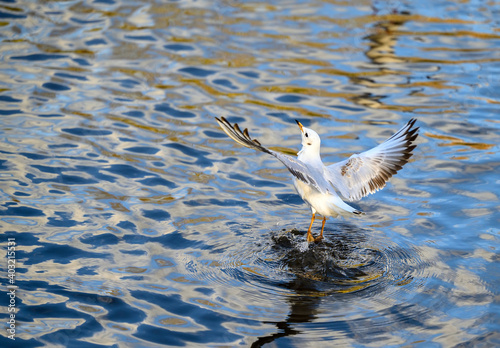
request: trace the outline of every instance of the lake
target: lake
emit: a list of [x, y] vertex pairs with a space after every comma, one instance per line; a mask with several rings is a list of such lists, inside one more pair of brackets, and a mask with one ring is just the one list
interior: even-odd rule
[[[496, 2], [468, 1], [276, 1], [266, 2], [194, 1], [7, 1], [0, 2], [0, 193], [1, 317], [0, 346], [5, 347], [150, 347], [157, 346], [224, 347], [500, 347], [499, 267], [500, 197], [500, 6]], [[353, 204], [366, 214], [348, 219], [328, 219], [323, 242], [306, 244], [311, 211], [294, 190], [291, 174], [276, 158], [235, 144], [219, 127], [214, 118], [222, 116], [238, 124], [270, 149], [293, 156], [302, 148], [297, 120], [321, 135], [323, 162], [331, 164], [380, 144], [413, 117], [420, 133], [411, 161], [382, 190]], [[316, 236], [322, 227], [319, 216], [312, 230]]]

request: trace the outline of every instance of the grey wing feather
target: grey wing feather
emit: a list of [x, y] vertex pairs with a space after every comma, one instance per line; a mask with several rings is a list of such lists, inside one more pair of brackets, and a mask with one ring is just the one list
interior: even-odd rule
[[323, 193], [333, 191], [329, 184], [325, 179], [322, 174], [315, 173], [313, 169], [308, 168], [304, 163], [293, 157], [270, 150], [260, 144], [260, 142], [255, 139], [251, 139], [247, 129], [242, 131], [236, 123], [233, 125], [223, 117], [218, 118], [214, 117], [224, 132], [235, 141], [243, 146], [269, 154], [275, 157], [283, 163], [291, 173], [293, 176], [307, 184], [311, 185], [319, 191]]
[[346, 160], [327, 166], [325, 172], [325, 176], [330, 183], [337, 189], [346, 200], [353, 201], [358, 200], [367, 195], [375, 192], [384, 187], [387, 181], [402, 168], [403, 165], [407, 163], [412, 154], [413, 149], [417, 146], [412, 143], [417, 139], [419, 127], [413, 128], [417, 119], [411, 119], [408, 123], [392, 136], [384, 142], [368, 151], [359, 154], [355, 154]]

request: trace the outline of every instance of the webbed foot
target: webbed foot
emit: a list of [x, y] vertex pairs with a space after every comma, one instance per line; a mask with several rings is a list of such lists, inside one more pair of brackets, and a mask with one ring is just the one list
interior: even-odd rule
[[314, 237], [314, 242], [319, 242], [323, 240], [323, 236], [321, 235], [319, 236], [315, 238]]
[[315, 240], [315, 239], [312, 235], [310, 231], [308, 231], [307, 236], [307, 241], [308, 243], [316, 241]]

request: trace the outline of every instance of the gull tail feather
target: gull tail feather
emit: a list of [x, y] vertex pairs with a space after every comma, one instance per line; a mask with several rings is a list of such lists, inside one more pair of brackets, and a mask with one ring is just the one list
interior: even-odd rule
[[340, 215], [345, 217], [350, 216], [353, 214], [358, 215], [363, 214], [363, 212], [351, 206], [346, 203], [339, 197], [334, 197], [331, 201], [332, 210], [334, 210]]

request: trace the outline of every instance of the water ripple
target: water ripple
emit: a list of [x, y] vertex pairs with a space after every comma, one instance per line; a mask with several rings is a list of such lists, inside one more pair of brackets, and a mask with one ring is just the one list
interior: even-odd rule
[[[324, 242], [310, 245], [305, 242], [303, 233], [296, 230], [286, 231], [270, 235], [273, 241], [265, 245], [240, 244], [236, 252], [224, 252], [220, 259], [202, 261], [196, 272], [202, 277], [208, 277], [212, 282], [230, 285], [235, 280], [242, 282], [264, 296], [277, 293], [289, 296], [298, 291], [301, 295], [322, 296], [340, 293], [370, 298], [376, 293], [383, 292], [386, 297], [397, 297], [398, 287], [404, 287], [407, 291], [411, 291], [411, 287], [420, 286], [423, 281], [422, 269], [425, 265], [414, 248], [377, 241], [366, 241], [368, 235], [348, 225], [342, 225], [341, 230], [330, 232]], [[294, 282], [300, 283], [304, 289], [293, 287]], [[293, 293], [288, 292], [291, 286]]]

